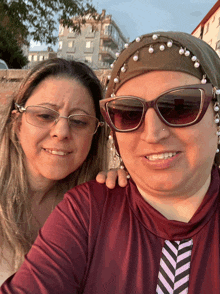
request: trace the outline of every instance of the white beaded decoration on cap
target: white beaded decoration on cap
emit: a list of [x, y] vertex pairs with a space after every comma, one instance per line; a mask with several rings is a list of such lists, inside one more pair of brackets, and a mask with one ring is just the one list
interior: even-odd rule
[[[216, 114], [215, 119], [216, 120], [214, 120], [216, 124], [218, 124], [220, 120], [219, 118], [219, 114]], [[220, 132], [217, 132], [218, 137], [220, 134]]]
[[109, 81], [111, 79], [111, 75], [108, 75], [107, 79], [108, 78]]
[[197, 68], [201, 65], [200, 64], [197, 60], [194, 64], [194, 67]]
[[110, 66], [112, 69], [114, 66], [113, 62]]
[[201, 81], [202, 84], [206, 84], [207, 82], [206, 75], [203, 75], [203, 77]]
[[220, 108], [219, 107], [219, 102], [216, 102], [214, 106], [214, 111], [217, 112], [218, 112]]
[[188, 56], [186, 57], [190, 56], [190, 51], [188, 50], [185, 51], [185, 56]]
[[196, 56], [192, 56], [191, 60], [194, 62], [198, 59], [197, 58]]
[[153, 53], [154, 51], [154, 49], [151, 45], [148, 50], [149, 53]]
[[220, 93], [220, 89], [216, 89], [215, 91], [216, 95], [219, 95]]
[[[218, 112], [220, 109], [220, 105], [218, 101], [216, 103], [215, 101], [214, 107], [214, 111], [217, 112], [215, 116], [215, 120], [214, 120], [216, 124], [219, 124], [220, 120], [220, 118]], [[218, 137], [218, 144], [220, 144], [220, 126], [219, 127], [218, 125], [216, 134]], [[219, 153], [220, 149], [219, 151], [219, 148], [217, 148], [216, 153]]]
[[124, 46], [124, 48], [128, 48], [129, 44], [127, 43], [125, 43]]
[[139, 58], [137, 54], [136, 53], [133, 57], [134, 62], [135, 61], [138, 61]]
[[113, 92], [111, 95], [112, 98], [116, 96], [115, 95]]
[[153, 40], [157, 40], [158, 39], [158, 35], [157, 34], [153, 34], [152, 38]]
[[173, 41], [171, 40], [167, 42], [167, 47], [170, 47], [168, 48], [172, 47], [173, 43]]
[[160, 45], [159, 49], [161, 50], [159, 51], [164, 51], [165, 50], [165, 46], [163, 45], [164, 44]]
[[115, 53], [116, 57], [119, 57], [120, 53], [118, 52]]
[[185, 52], [183, 48], [180, 48], [179, 53], [181, 55], [183, 55]]
[[141, 38], [139, 37], [137, 37], [136, 40], [136, 42], [140, 42]]
[[125, 63], [121, 69], [121, 73], [122, 71], [123, 73], [127, 71], [126, 70]]
[[115, 78], [114, 79], [114, 83], [119, 83], [119, 78], [117, 77]]

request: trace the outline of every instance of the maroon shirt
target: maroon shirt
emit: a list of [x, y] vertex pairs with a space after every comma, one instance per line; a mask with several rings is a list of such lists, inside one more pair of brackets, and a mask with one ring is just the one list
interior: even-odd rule
[[79, 293], [90, 294], [134, 294], [155, 293], [156, 289], [161, 253], [165, 240], [179, 240], [193, 238], [193, 244], [188, 294], [213, 294], [220, 293], [219, 226], [219, 174], [216, 167], [212, 172], [212, 180], [208, 191], [202, 203], [189, 223], [168, 220], [146, 202], [139, 193], [132, 179], [125, 188], [117, 187], [111, 191], [106, 186], [93, 181], [87, 183], [70, 190], [48, 219], [18, 273], [10, 278], [3, 284], [0, 293], [57, 294]]

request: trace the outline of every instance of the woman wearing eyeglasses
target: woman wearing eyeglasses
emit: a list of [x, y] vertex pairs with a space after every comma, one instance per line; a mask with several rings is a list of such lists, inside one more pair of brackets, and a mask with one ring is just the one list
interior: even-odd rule
[[218, 143], [220, 134], [219, 130], [220, 60], [212, 48], [203, 41], [185, 33], [173, 32], [159, 32], [142, 36], [126, 46], [115, 63], [105, 99], [100, 102], [101, 111], [112, 130], [116, 147], [131, 177], [126, 188], [117, 187], [112, 190], [93, 181], [70, 190], [49, 218], [19, 271], [3, 285], [1, 293], [126, 293], [183, 293], [196, 294], [219, 293], [220, 287], [219, 232], [219, 194]]
[[[105, 169], [107, 165], [107, 154], [105, 129], [100, 119], [99, 101], [102, 97], [102, 89], [99, 81], [93, 72], [85, 64], [78, 62], [69, 62], [62, 59], [54, 59], [40, 63], [30, 72], [17, 93], [6, 105], [1, 105], [0, 126], [0, 222], [1, 239], [0, 246], [1, 253], [0, 264], [0, 284], [8, 277], [17, 270], [35, 239], [39, 230], [56, 205], [62, 200], [65, 192], [76, 185], [95, 178], [98, 172]], [[107, 182], [110, 186], [114, 184], [115, 172], [111, 170]], [[103, 173], [98, 178], [103, 182]], [[122, 185], [125, 179], [119, 178]], [[119, 171], [119, 175], [123, 174]]]

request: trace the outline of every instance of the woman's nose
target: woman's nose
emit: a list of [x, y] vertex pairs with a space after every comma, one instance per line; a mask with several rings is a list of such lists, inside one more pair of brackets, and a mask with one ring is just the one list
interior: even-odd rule
[[69, 123], [67, 117], [61, 116], [60, 116], [56, 122], [54, 124], [51, 129], [51, 131], [50, 133], [52, 137], [56, 137], [60, 140], [63, 140], [71, 137], [71, 130], [69, 126]]
[[149, 143], [157, 143], [162, 140], [168, 137], [170, 132], [169, 127], [167, 126], [162, 122], [153, 108], [149, 108], [146, 113], [145, 116], [143, 123], [140, 129], [141, 133], [141, 138]]

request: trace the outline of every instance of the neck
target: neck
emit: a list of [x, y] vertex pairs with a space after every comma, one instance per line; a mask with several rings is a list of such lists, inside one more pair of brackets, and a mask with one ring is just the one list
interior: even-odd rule
[[40, 204], [52, 193], [54, 194], [54, 187], [57, 181], [53, 181], [48, 179], [43, 178], [45, 179], [34, 177], [32, 177], [31, 174], [28, 174], [28, 179], [30, 192], [32, 196], [31, 197], [34, 202]]
[[170, 196], [160, 197], [156, 197], [149, 194], [138, 187], [137, 187], [140, 193], [143, 197], [146, 202], [147, 202], [164, 216], [169, 220], [173, 220], [185, 222], [185, 223], [189, 222], [192, 217], [202, 202], [206, 194], [210, 184], [211, 180], [211, 174], [204, 184], [197, 193], [189, 196], [188, 195], [173, 197], [175, 196], [169, 197]]

